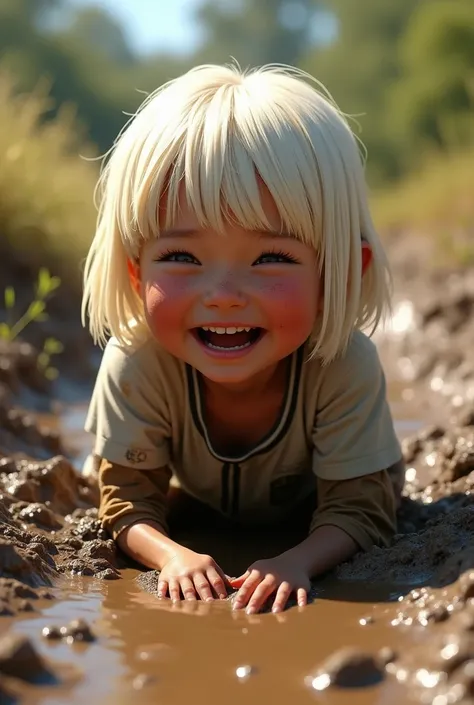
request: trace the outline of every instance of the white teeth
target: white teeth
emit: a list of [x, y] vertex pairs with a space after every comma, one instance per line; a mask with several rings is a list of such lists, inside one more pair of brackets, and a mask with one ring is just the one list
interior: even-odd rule
[[227, 347], [218, 346], [208, 342], [206, 345], [207, 347], [220, 351], [226, 351], [226, 352], [239, 350], [242, 349], [249, 347], [252, 343], [250, 341], [242, 345]]
[[250, 327], [218, 327], [204, 326], [201, 328], [205, 331], [208, 331], [219, 334], [234, 334], [240, 332], [248, 332], [253, 329]]

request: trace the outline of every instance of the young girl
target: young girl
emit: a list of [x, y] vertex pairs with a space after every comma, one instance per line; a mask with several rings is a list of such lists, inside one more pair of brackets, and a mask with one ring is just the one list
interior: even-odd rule
[[[83, 311], [96, 342], [107, 343], [85, 427], [95, 436], [95, 452], [100, 458], [101, 521], [125, 552], [146, 566], [160, 570], [159, 594], [176, 600], [225, 598], [228, 587], [239, 588], [235, 606], [254, 614], [271, 595], [275, 612], [283, 610], [291, 593], [296, 593], [298, 605], [306, 604], [310, 579], [374, 544], [385, 545], [394, 533], [397, 498], [403, 479], [403, 463], [387, 401], [384, 376], [374, 344], [360, 329], [377, 325], [389, 303], [387, 264], [368, 211], [362, 163], [356, 141], [343, 115], [311, 77], [293, 68], [267, 67], [243, 73], [238, 68], [207, 65], [196, 68], [152, 93], [119, 137], [102, 176], [102, 196], [97, 231], [86, 263]], [[198, 554], [174, 542], [166, 528], [170, 479], [183, 491], [237, 525], [255, 527], [287, 521], [310, 501], [313, 509], [306, 539], [280, 555], [253, 563], [240, 578], [230, 579], [211, 556]]]

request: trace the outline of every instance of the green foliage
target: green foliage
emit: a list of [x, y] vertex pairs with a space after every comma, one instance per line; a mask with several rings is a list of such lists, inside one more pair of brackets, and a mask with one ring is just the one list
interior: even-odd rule
[[468, 149], [453, 151], [448, 154], [432, 153], [430, 158], [424, 160], [418, 169], [404, 178], [397, 184], [377, 190], [372, 195], [372, 208], [376, 225], [382, 234], [393, 232], [421, 234], [431, 240], [432, 250], [437, 258], [445, 263], [452, 263], [463, 266], [474, 264], [474, 246], [472, 237], [474, 230], [474, 181], [472, 177], [474, 161], [474, 146]]
[[[226, 62], [234, 58], [244, 67], [270, 62], [296, 63], [324, 82], [343, 110], [356, 118], [368, 151], [367, 173], [371, 186], [384, 193], [378, 201], [384, 214], [401, 209], [407, 219], [409, 210], [388, 195], [392, 183], [392, 194], [406, 193], [414, 222], [427, 220], [427, 209], [436, 212], [438, 201], [444, 205], [443, 223], [447, 217], [447, 194], [451, 194], [453, 217], [458, 217], [455, 189], [461, 189], [457, 160], [449, 157], [463, 150], [474, 160], [474, 0], [202, 0], [196, 4], [194, 20], [203, 30], [203, 43], [193, 55], [182, 46], [182, 56], [160, 54], [138, 57], [128, 43], [126, 32], [114, 16], [97, 6], [84, 8], [64, 0], [0, 0], [0, 44], [4, 65], [15, 78], [15, 85], [4, 72], [0, 76], [0, 248], [5, 241], [21, 262], [27, 259], [36, 271], [54, 251], [57, 264], [80, 261], [96, 226], [91, 197], [97, 175], [97, 164], [78, 159], [78, 154], [96, 154], [88, 139], [103, 153], [109, 149], [120, 129], [148, 92], [197, 63]], [[453, 189], [440, 188], [437, 177], [428, 179], [426, 170], [434, 151], [437, 165], [443, 154], [452, 173]], [[337, 26], [336, 40], [323, 41], [327, 17]], [[429, 198], [411, 198], [422, 181], [434, 190]], [[47, 17], [52, 11], [59, 22], [48, 28]], [[46, 76], [49, 90], [36, 88]]]
[[[13, 321], [16, 298], [15, 288], [9, 286], [4, 289], [4, 300], [6, 315], [6, 321], [0, 323], [0, 338], [9, 342], [14, 341], [28, 325], [34, 322], [47, 321], [46, 303], [48, 299], [60, 286], [61, 280], [55, 276], [51, 276], [47, 269], [42, 268], [39, 272], [35, 290], [35, 297], [26, 310], [17, 320]], [[57, 378], [58, 370], [50, 365], [51, 357], [62, 352], [63, 348], [62, 344], [54, 338], [50, 337], [44, 341], [43, 348], [38, 357], [37, 365], [47, 379], [52, 380]]]
[[0, 214], [1, 252], [13, 252], [18, 262], [26, 262], [35, 270], [50, 261], [52, 255], [65, 268], [78, 271], [78, 261], [86, 251], [95, 227], [96, 214], [93, 202], [93, 195], [98, 173], [97, 164], [80, 157], [93, 154], [93, 148], [80, 138], [81, 132], [70, 106], [63, 106], [54, 120], [45, 122], [44, 117], [50, 106], [50, 100], [44, 85], [27, 95], [16, 94], [13, 83], [8, 75], [0, 72]]
[[328, 0], [327, 5], [337, 18], [339, 29], [337, 39], [327, 47], [317, 47], [303, 58], [303, 66], [325, 83], [336, 100], [344, 111], [356, 116], [361, 128], [360, 136], [368, 150], [368, 174], [372, 184], [377, 184], [400, 176], [399, 150], [394, 148], [386, 105], [389, 88], [401, 73], [397, 51], [398, 43], [416, 6], [424, 0], [343, 0]]
[[474, 4], [465, 0], [436, 0], [430, 3], [421, 5], [412, 16], [400, 43], [399, 52], [402, 75], [389, 94], [389, 111], [392, 131], [400, 145], [404, 145], [407, 153], [406, 163], [410, 168], [409, 152], [423, 144], [445, 148], [454, 148], [474, 142]]

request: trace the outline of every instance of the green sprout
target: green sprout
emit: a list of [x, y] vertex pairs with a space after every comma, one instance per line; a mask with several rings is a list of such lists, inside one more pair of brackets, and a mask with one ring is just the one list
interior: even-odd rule
[[[14, 341], [30, 323], [47, 321], [49, 317], [46, 311], [46, 302], [53, 292], [57, 290], [61, 283], [60, 277], [51, 276], [47, 269], [41, 268], [38, 275], [38, 279], [35, 286], [35, 297], [25, 312], [16, 322], [12, 322], [16, 299], [15, 289], [11, 286], [6, 287], [4, 291], [4, 302], [8, 321], [0, 323], [0, 338], [9, 342]], [[50, 365], [51, 357], [64, 351], [62, 343], [54, 338], [50, 337], [45, 340], [37, 361], [38, 367], [47, 379], [52, 380], [56, 379], [58, 375], [58, 370]]]

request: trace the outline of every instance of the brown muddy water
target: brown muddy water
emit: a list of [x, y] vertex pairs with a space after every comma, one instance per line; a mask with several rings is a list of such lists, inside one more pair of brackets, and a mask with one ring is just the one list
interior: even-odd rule
[[[339, 573], [314, 584], [312, 604], [304, 608], [292, 607], [281, 615], [265, 614], [250, 616], [232, 610], [231, 602], [171, 604], [144, 590], [138, 569], [121, 569], [121, 579], [108, 580], [64, 574], [49, 591], [59, 599], [35, 601], [34, 610], [0, 618], [0, 633], [24, 636], [51, 668], [38, 674], [38, 682], [29, 684], [18, 678], [0, 677], [0, 704], [7, 705], [111, 704], [196, 705], [275, 705], [325, 703], [329, 705], [377, 705], [474, 703], [474, 573], [465, 572], [455, 583], [458, 573], [474, 567], [474, 516], [468, 499], [471, 489], [455, 453], [444, 450], [450, 434], [434, 429], [419, 432], [438, 413], [405, 384], [393, 379], [390, 388], [390, 399], [400, 438], [413, 437], [404, 454], [413, 460], [408, 475], [411, 496], [425, 507], [413, 515], [414, 504], [405, 508], [403, 531], [383, 557], [380, 548], [343, 567]], [[81, 431], [86, 408], [82, 403], [64, 408], [58, 429], [78, 452], [75, 463], [79, 468], [88, 452], [89, 441]], [[257, 550], [255, 545], [225, 547], [216, 534], [209, 536], [220, 551], [230, 550], [229, 563], [245, 559], [243, 554]], [[466, 448], [474, 441], [474, 427], [464, 433]], [[449, 508], [453, 517], [440, 529], [440, 517]], [[445, 459], [454, 459], [448, 478]], [[453, 504], [434, 511], [446, 499]], [[439, 479], [432, 478], [439, 462]], [[70, 622], [80, 619], [86, 623], [73, 626]], [[29, 669], [28, 656], [24, 657], [24, 669]], [[75, 640], [74, 629], [83, 635]], [[152, 578], [146, 587], [152, 591]]]

